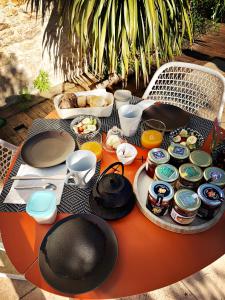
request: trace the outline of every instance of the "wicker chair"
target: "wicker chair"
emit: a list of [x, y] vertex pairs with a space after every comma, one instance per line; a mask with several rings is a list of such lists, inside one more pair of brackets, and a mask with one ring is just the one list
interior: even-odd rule
[[[0, 139], [0, 194], [3, 187], [4, 180], [6, 176], [13, 158], [15, 158], [14, 157], [16, 153], [17, 147], [7, 142]], [[13, 274], [9, 273], [5, 273], [8, 271], [4, 272], [0, 272], [0, 278], [3, 277], [20, 280], [25, 280], [25, 277], [22, 275], [17, 273]], [[3, 251], [4, 255], [6, 255], [4, 246], [1, 240], [1, 233], [0, 235], [0, 251]], [[0, 270], [2, 268], [1, 266]]]
[[142, 98], [175, 105], [191, 113], [213, 121], [217, 118], [220, 124], [225, 102], [225, 79], [219, 72], [203, 66], [180, 62], [171, 62], [163, 65], [157, 70], [147, 88]]

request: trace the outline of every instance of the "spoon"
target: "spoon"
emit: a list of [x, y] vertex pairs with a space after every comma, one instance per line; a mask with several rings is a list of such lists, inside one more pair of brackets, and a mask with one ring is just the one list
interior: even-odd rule
[[14, 188], [18, 190], [29, 189], [45, 189], [56, 190], [56, 188], [57, 188], [55, 184], [49, 183], [46, 184], [41, 186], [17, 186]]

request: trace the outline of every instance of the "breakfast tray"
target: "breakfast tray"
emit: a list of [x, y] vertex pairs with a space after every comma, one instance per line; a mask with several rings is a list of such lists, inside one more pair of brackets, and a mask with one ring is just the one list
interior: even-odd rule
[[193, 222], [189, 225], [183, 226], [175, 223], [172, 219], [169, 214], [165, 215], [166, 216], [159, 217], [150, 212], [146, 207], [147, 198], [148, 194], [148, 188], [151, 183], [153, 179], [149, 177], [145, 171], [145, 163], [138, 170], [135, 177], [133, 185], [134, 191], [136, 195], [137, 201], [137, 205], [143, 214], [152, 222], [158, 226], [167, 230], [172, 231], [177, 233], [188, 234], [192, 234], [202, 232], [207, 230], [214, 226], [220, 219], [223, 215], [225, 210], [225, 201], [218, 212], [214, 218], [210, 220], [206, 220], [202, 219], [197, 216]]
[[[61, 200], [60, 205], [57, 206], [58, 212], [79, 213], [90, 213], [91, 211], [89, 204], [89, 196], [93, 186], [100, 172], [100, 163], [98, 163], [96, 168], [96, 172], [91, 184], [87, 189], [80, 189], [76, 187], [68, 185], [64, 185], [64, 187]], [[64, 120], [56, 120], [36, 119], [33, 123], [28, 133], [28, 138], [29, 138], [41, 132], [49, 130], [57, 130], [61, 131], [63, 130], [69, 133], [75, 138], [73, 134], [70, 129], [70, 121]], [[0, 196], [0, 211], [5, 212], [16, 212], [25, 211], [27, 205], [23, 204], [7, 204], [3, 203], [3, 202], [10, 190], [12, 185], [13, 181], [9, 179], [6, 183]], [[19, 156], [11, 172], [10, 177], [16, 176], [20, 166], [24, 163], [20, 155]]]

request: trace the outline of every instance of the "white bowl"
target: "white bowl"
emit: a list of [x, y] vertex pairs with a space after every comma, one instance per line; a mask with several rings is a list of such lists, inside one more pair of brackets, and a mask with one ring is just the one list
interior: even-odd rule
[[136, 157], [137, 156], [137, 152], [136, 148], [132, 145], [128, 143], [121, 143], [117, 148], [116, 152], [118, 160], [124, 164], [124, 165], [128, 165], [132, 163]]

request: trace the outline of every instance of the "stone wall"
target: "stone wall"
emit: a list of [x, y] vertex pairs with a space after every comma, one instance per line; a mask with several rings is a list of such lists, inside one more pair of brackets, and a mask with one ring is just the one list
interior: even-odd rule
[[[64, 81], [75, 64], [73, 62], [75, 53], [73, 47], [68, 40], [66, 33], [60, 40], [58, 38], [54, 22], [54, 16], [51, 11], [43, 23], [40, 16], [36, 17], [35, 13], [31, 13], [22, 0], [11, 0], [13, 1], [0, 0], [0, 107], [7, 105], [14, 101], [12, 96], [20, 94], [22, 89], [27, 86], [32, 93], [33, 81], [39, 73], [40, 69], [47, 71], [50, 77], [51, 85], [53, 86]], [[47, 51], [44, 46], [44, 41], [43, 39], [46, 26], [48, 30], [47, 40], [53, 46], [51, 50]]]

